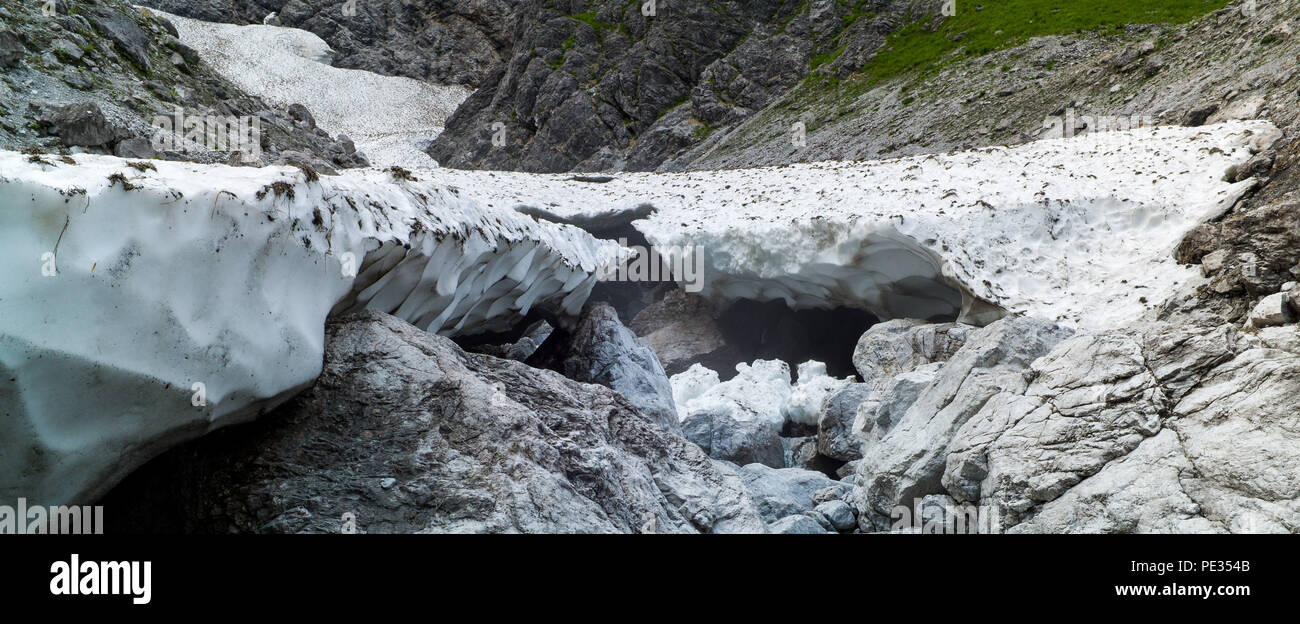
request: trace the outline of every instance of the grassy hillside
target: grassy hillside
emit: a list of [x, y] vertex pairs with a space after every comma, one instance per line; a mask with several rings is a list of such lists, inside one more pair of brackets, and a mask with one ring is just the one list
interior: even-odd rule
[[1184, 23], [1227, 5], [1229, 0], [1073, 0], [1066, 2], [1055, 0], [956, 0], [956, 15], [945, 18], [935, 30], [928, 21], [912, 23], [891, 34], [875, 61], [864, 69], [869, 82], [877, 82], [909, 71], [930, 69], [942, 65], [954, 52], [967, 56], [977, 56], [1023, 43], [1031, 37], [1091, 31], [1121, 31], [1127, 24]]

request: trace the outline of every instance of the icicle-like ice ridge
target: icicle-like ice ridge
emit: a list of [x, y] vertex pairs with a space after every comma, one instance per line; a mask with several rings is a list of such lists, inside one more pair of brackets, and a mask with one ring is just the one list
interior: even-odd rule
[[0, 499], [24, 498], [45, 503], [88, 502], [145, 460], [172, 445], [218, 427], [254, 418], [309, 385], [321, 371], [326, 316], [367, 306], [392, 313], [429, 330], [446, 334], [477, 332], [504, 326], [538, 306], [576, 314], [596, 282], [597, 268], [617, 256], [619, 247], [575, 228], [539, 222], [515, 212], [484, 207], [429, 172], [419, 182], [374, 169], [307, 181], [308, 174], [295, 168], [237, 168], [166, 162], [132, 163], [111, 157], [76, 156], [72, 165], [56, 157], [0, 153], [0, 371]]

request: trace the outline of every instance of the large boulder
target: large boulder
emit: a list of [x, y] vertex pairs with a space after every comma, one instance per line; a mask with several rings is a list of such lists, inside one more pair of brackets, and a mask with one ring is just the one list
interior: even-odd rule
[[741, 466], [753, 463], [757, 463], [780, 469], [786, 466], [779, 426], [768, 420], [738, 420], [721, 410], [706, 410], [691, 415], [682, 424], [683, 433], [687, 439], [699, 445], [710, 457], [731, 462]]
[[[1056, 499], [1121, 458], [1130, 457], [1145, 440], [1160, 433], [1173, 406], [1215, 366], [1232, 358], [1239, 341], [1236, 329], [1226, 325], [1220, 327], [1117, 330], [1071, 337], [1029, 367], [1032, 384], [991, 397], [974, 417], [965, 424], [949, 445], [942, 485], [958, 501], [977, 501], [997, 514], [1004, 529], [1032, 516], [1037, 508]], [[1103, 491], [1117, 495], [1116, 504], [1132, 494], [1114, 494], [1126, 469], [1116, 468], [1105, 478], [1113, 481], [1099, 490], [1095, 480], [1081, 491], [1096, 494], [1092, 500], [1101, 501]], [[1139, 527], [1139, 516], [1131, 514], [1116, 516], [1117, 526]], [[1124, 460], [1129, 468], [1152, 463], [1139, 456]], [[1161, 463], [1177, 472], [1178, 461]], [[1145, 492], [1156, 498], [1159, 488]]]
[[855, 431], [854, 427], [859, 407], [871, 397], [872, 389], [869, 384], [859, 383], [849, 383], [825, 400], [818, 424], [817, 450], [820, 454], [841, 461], [851, 461], [861, 458], [863, 440], [859, 431]]
[[150, 36], [138, 25], [133, 17], [111, 6], [98, 6], [90, 8], [86, 16], [92, 25], [117, 46], [124, 55], [147, 73], [151, 68], [149, 53]]
[[925, 495], [942, 492], [941, 478], [944, 471], [947, 447], [960, 428], [997, 394], [1021, 392], [1028, 384], [1025, 374], [1030, 364], [1073, 332], [1051, 322], [1028, 317], [1011, 317], [970, 333], [964, 346], [951, 357], [935, 381], [907, 411], [895, 427], [867, 449], [859, 466], [858, 482], [862, 489], [858, 504], [863, 529], [882, 528], [896, 506], [907, 505]]
[[1296, 318], [1289, 303], [1289, 295], [1285, 292], [1279, 292], [1267, 296], [1260, 300], [1248, 315], [1248, 324], [1252, 327], [1258, 328], [1275, 326], [1294, 322]]
[[613, 307], [605, 303], [594, 303], [585, 307], [580, 320], [571, 332], [556, 330], [527, 361], [531, 365], [555, 370], [574, 380], [603, 385], [621, 393], [650, 420], [669, 431], [680, 431], [680, 420], [674, 403], [672, 387], [655, 353], [621, 323]]
[[850, 490], [851, 486], [830, 479], [820, 472], [795, 468], [778, 469], [758, 464], [750, 464], [739, 469], [745, 485], [765, 520], [772, 523], [788, 516], [812, 511], [820, 503], [837, 497], [827, 498], [825, 492], [829, 491], [842, 495]]
[[945, 361], [960, 349], [975, 327], [956, 323], [934, 324], [915, 319], [897, 319], [873, 325], [859, 340], [853, 353], [853, 362], [863, 382], [870, 383], [880, 390], [893, 376], [909, 371], [926, 364]]
[[56, 106], [46, 106], [38, 107], [38, 118], [50, 134], [57, 135], [66, 146], [98, 147], [102, 148], [112, 145], [125, 136], [125, 131], [107, 119], [97, 104], [93, 102], [86, 102]]
[[[1216, 328], [1159, 328], [1145, 330], [1145, 354], [1151, 371], [1159, 385], [1153, 390], [1135, 393], [1138, 384], [1119, 378], [1089, 389], [1114, 401], [1104, 406], [1068, 401], [1055, 413], [1028, 425], [1048, 436], [1029, 438], [1009, 429], [993, 442], [1003, 450], [988, 452], [990, 466], [1006, 462], [1009, 455], [1034, 464], [1015, 467], [1028, 483], [1039, 480], [1029, 473], [1043, 472], [1045, 486], [1059, 481], [1063, 472], [1075, 471], [1078, 484], [1058, 495], [1013, 495], [1019, 486], [1013, 479], [985, 479], [980, 494], [989, 505], [1014, 511], [1030, 504], [1035, 509], [1002, 520], [1010, 532], [1116, 532], [1207, 533], [1300, 532], [1300, 481], [1293, 467], [1300, 461], [1294, 400], [1300, 391], [1300, 353], [1256, 346], [1229, 324]], [[1152, 394], [1165, 400], [1166, 416], [1133, 414]], [[1159, 432], [1144, 438], [1132, 435], [1132, 423], [1145, 418], [1162, 427]], [[1094, 364], [1076, 344], [1075, 380], [1082, 380]], [[1106, 451], [1118, 457], [1106, 463], [1095, 456]], [[1069, 356], [1052, 354], [1058, 365]], [[1096, 342], [1114, 341], [1104, 335]], [[1112, 364], [1097, 370], [1115, 370]]]
[[621, 394], [516, 362], [463, 351], [452, 342], [379, 312], [363, 312], [329, 324], [324, 371], [314, 386], [277, 413], [246, 427], [226, 430], [167, 453], [110, 494], [105, 504], [116, 510], [114, 531], [281, 532], [338, 532], [354, 521], [358, 532], [432, 532], [625, 533], [646, 530], [669, 533], [720, 532], [762, 532], [766, 529], [736, 470], [706, 457], [695, 445], [650, 423]]
[[648, 306], [638, 313], [629, 326], [641, 340], [655, 351], [668, 375], [676, 375], [696, 364], [715, 370], [728, 370], [741, 360], [740, 353], [726, 343], [712, 312], [711, 306], [702, 298], [679, 289], [673, 289], [661, 300]]

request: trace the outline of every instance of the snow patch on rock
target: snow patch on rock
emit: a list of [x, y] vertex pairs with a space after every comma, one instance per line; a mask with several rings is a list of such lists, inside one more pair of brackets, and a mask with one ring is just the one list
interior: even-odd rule
[[307, 105], [320, 128], [332, 134], [346, 134], [375, 166], [433, 167], [438, 164], [420, 148], [440, 135], [446, 120], [471, 93], [463, 87], [434, 85], [406, 77], [383, 76], [368, 71], [336, 68], [329, 65], [333, 54], [327, 43], [308, 30], [264, 25], [237, 25], [213, 23], [181, 17], [156, 10], [175, 25], [183, 43], [195, 49], [207, 64], [246, 92], [283, 108], [295, 103]]
[[816, 425], [825, 399], [851, 382], [827, 376], [825, 363], [809, 361], [799, 365], [797, 381], [792, 383], [789, 366], [781, 360], [756, 360], [751, 364], [741, 363], [736, 366], [738, 375], [721, 384], [717, 373], [699, 364], [670, 378], [678, 414], [683, 421], [695, 414], [707, 412], [728, 416], [738, 421], [765, 421], [780, 427], [787, 422]]

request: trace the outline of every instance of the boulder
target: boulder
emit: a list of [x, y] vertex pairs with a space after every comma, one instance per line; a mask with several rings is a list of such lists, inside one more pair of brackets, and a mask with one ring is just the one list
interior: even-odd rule
[[121, 158], [136, 159], [150, 159], [159, 154], [153, 148], [151, 141], [147, 139], [138, 137], [134, 137], [120, 140], [115, 148], [115, 155]]
[[817, 448], [821, 455], [842, 461], [850, 461], [861, 458], [863, 440], [858, 433], [853, 430], [859, 407], [868, 399], [872, 391], [870, 384], [858, 383], [850, 383], [828, 398], [825, 402], [818, 423], [818, 433]]
[[739, 421], [724, 412], [706, 410], [691, 415], [682, 424], [683, 436], [700, 446], [710, 457], [742, 465], [757, 463], [776, 468], [784, 468], [786, 464], [779, 427], [773, 422], [762, 420], [751, 420]]
[[863, 382], [871, 384], [878, 389], [883, 387], [891, 377], [930, 363], [946, 361], [964, 344], [974, 327], [957, 323], [934, 324], [914, 319], [897, 319], [875, 325], [862, 335], [854, 349], [853, 362]]
[[93, 102], [86, 102], [56, 106], [39, 107], [38, 118], [47, 128], [47, 132], [58, 136], [64, 145], [99, 148], [107, 147], [118, 141], [126, 133], [107, 119], [97, 104]]
[[801, 514], [814, 509], [816, 505], [813, 499], [814, 494], [830, 486], [844, 492], [852, 488], [848, 485], [833, 481], [821, 473], [797, 468], [776, 469], [760, 464], [750, 464], [739, 469], [746, 488], [766, 522], [773, 522], [790, 515]]
[[86, 17], [94, 27], [115, 44], [118, 49], [139, 67], [147, 72], [152, 68], [148, 54], [150, 38], [139, 26], [132, 17], [110, 6], [95, 6], [87, 12]]
[[603, 302], [586, 306], [576, 327], [570, 333], [557, 331], [527, 360], [530, 365], [555, 370], [574, 380], [603, 385], [621, 393], [651, 421], [670, 431], [681, 431], [680, 419], [674, 403], [672, 387], [655, 353], [621, 323], [614, 308]]
[[677, 375], [697, 363], [714, 370], [729, 370], [742, 360], [740, 353], [726, 343], [716, 321], [713, 317], [711, 306], [702, 298], [679, 289], [673, 289], [661, 300], [646, 307], [637, 314], [629, 326], [641, 340], [655, 351], [668, 375]]
[[1248, 325], [1256, 328], [1276, 326], [1294, 322], [1295, 316], [1288, 299], [1288, 293], [1280, 292], [1266, 296], [1258, 302], [1248, 315]]
[[378, 312], [365, 312], [332, 322], [327, 329], [324, 371], [312, 389], [272, 415], [245, 428], [228, 429], [173, 451], [146, 467], [109, 495], [105, 503], [117, 509], [115, 532], [339, 532], [346, 519], [354, 520], [358, 532], [413, 532], [634, 533], [649, 527], [660, 533], [762, 532], [766, 529], [736, 470], [708, 458], [693, 444], [650, 423], [619, 393], [507, 360], [462, 351], [455, 343]]
[[825, 516], [837, 531], [850, 531], [857, 527], [856, 515], [852, 507], [842, 500], [831, 500], [818, 505], [814, 510]]
[[1170, 399], [1150, 365], [1149, 354], [1140, 336], [1118, 330], [1097, 335], [1076, 335], [1028, 367], [1027, 375], [1033, 384], [1010, 386], [988, 397], [983, 406], [964, 424], [949, 443], [941, 482], [947, 493], [960, 502], [979, 501], [981, 505], [995, 509], [1000, 518], [1000, 528], [1015, 524], [1043, 502], [1053, 500], [1115, 459], [1132, 452], [1143, 439], [1160, 432], [1163, 415], [1170, 409]]
[[817, 521], [809, 516], [801, 514], [788, 516], [770, 524], [768, 528], [769, 532], [775, 534], [826, 534], [831, 533]]

